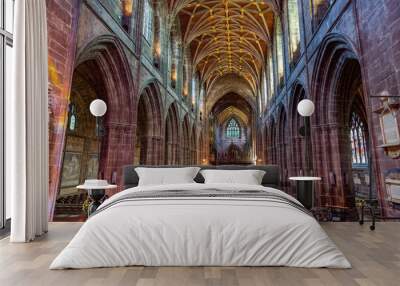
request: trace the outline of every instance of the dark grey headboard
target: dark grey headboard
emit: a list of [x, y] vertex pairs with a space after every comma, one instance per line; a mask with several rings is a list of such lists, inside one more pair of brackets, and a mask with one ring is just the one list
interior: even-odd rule
[[[198, 165], [202, 169], [212, 169], [233, 170], [237, 170], [254, 169], [267, 171], [262, 180], [262, 185], [268, 187], [279, 188], [280, 184], [280, 180], [279, 167], [276, 165], [250, 165], [245, 166], [233, 165], [219, 165], [215, 166], [211, 165]], [[138, 175], [134, 169], [139, 165], [130, 165], [123, 168], [123, 179], [124, 189], [135, 187], [138, 185], [139, 179]], [[142, 166], [139, 167], [167, 168], [186, 167], [184, 166], [178, 166], [174, 165], [166, 166], [161, 165], [153, 166]], [[200, 173], [193, 179], [198, 183], [204, 183], [204, 179]]]

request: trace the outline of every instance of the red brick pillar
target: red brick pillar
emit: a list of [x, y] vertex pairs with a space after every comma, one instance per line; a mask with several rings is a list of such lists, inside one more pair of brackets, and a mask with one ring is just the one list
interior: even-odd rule
[[80, 1], [76, 0], [64, 1], [50, 0], [46, 0], [47, 10], [48, 48], [49, 82], [49, 193], [48, 214], [50, 222], [53, 218], [53, 215], [61, 174], [65, 132], [65, 128], [67, 123], [68, 101], [71, 86], [73, 69], [75, 61], [77, 27], [79, 15], [79, 5]]
[[162, 155], [161, 154], [162, 148], [161, 144], [162, 142], [160, 137], [158, 136], [149, 136], [146, 141], [147, 143], [147, 157], [146, 163], [153, 165], [156, 165], [161, 164]]
[[106, 123], [106, 134], [102, 142], [100, 168], [102, 174], [110, 183], [113, 179], [113, 175], [116, 176], [116, 182], [119, 187], [116, 191], [120, 191], [122, 186], [122, 168], [126, 165], [131, 165], [134, 161], [134, 142], [133, 137], [134, 126], [126, 124]]
[[346, 178], [341, 167], [341, 159], [340, 152], [341, 152], [339, 144], [339, 139], [340, 133], [337, 125], [329, 126], [329, 139], [331, 151], [328, 153], [331, 166], [331, 170], [330, 171], [334, 173], [336, 177], [336, 186], [334, 189], [334, 196], [333, 200], [336, 205], [345, 206], [344, 195], [344, 189], [346, 188], [346, 184], [345, 180]]
[[322, 177], [322, 181], [316, 184], [315, 193], [315, 198], [319, 198], [320, 201], [316, 200], [315, 203], [316, 206], [322, 206], [331, 201], [331, 185], [329, 181], [329, 171], [327, 166], [329, 161], [327, 157], [330, 151], [326, 149], [329, 145], [329, 141], [327, 129], [327, 126], [312, 126], [312, 152], [314, 161], [313, 162], [313, 167], [314, 175], [317, 176]]

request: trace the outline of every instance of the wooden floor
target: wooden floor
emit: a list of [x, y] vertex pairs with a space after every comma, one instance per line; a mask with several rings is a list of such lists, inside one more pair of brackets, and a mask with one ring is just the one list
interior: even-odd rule
[[27, 285], [31, 286], [40, 285], [66, 285], [70, 286], [105, 285], [167, 286], [194, 285], [204, 286], [221, 285], [232, 286], [291, 285], [380, 285], [385, 286], [400, 285], [400, 222], [378, 223], [375, 233], [369, 230], [368, 225], [360, 226], [356, 223], [324, 223], [323, 227], [351, 262], [354, 268], [348, 270], [326, 269], [308, 269], [276, 267], [134, 267], [102, 269], [50, 271], [48, 266], [81, 226], [81, 223], [50, 223], [50, 231], [46, 236], [32, 243], [26, 244], [10, 244], [7, 238], [0, 241], [0, 286], [7, 286]]

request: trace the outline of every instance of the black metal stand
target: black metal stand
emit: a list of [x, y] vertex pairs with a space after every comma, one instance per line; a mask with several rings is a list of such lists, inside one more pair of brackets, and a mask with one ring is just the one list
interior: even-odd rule
[[305, 130], [304, 141], [305, 163], [306, 164], [305, 168], [305, 176], [311, 176], [312, 174], [311, 172], [312, 168], [312, 164], [310, 154], [311, 138], [311, 130], [310, 117], [306, 116], [308, 117], [304, 117], [304, 126]]
[[88, 210], [88, 214], [89, 216], [94, 213], [101, 204], [105, 196], [105, 190], [103, 189], [95, 189], [91, 190], [88, 190], [88, 193], [89, 197], [92, 201], [89, 206]]
[[376, 217], [375, 212], [376, 209], [378, 205], [378, 200], [374, 199], [364, 200], [361, 203], [360, 209], [361, 209], [359, 224], [362, 225], [364, 224], [364, 215], [365, 209], [368, 209], [370, 213], [372, 219], [372, 223], [370, 226], [370, 230], [375, 230]]
[[306, 208], [310, 211], [313, 207], [313, 181], [309, 180], [310, 181], [305, 180], [303, 181], [297, 181], [297, 198], [304, 206]]

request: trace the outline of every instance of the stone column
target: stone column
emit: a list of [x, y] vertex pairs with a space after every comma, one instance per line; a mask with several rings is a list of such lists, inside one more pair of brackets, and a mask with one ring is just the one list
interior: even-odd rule
[[113, 123], [108, 123], [106, 126], [106, 134], [102, 141], [100, 167], [100, 171], [105, 179], [111, 182], [114, 172], [116, 175], [116, 182], [119, 187], [116, 191], [121, 190], [122, 184], [122, 168], [123, 166], [132, 164], [134, 157], [134, 142], [133, 137], [134, 125]]

